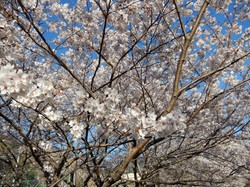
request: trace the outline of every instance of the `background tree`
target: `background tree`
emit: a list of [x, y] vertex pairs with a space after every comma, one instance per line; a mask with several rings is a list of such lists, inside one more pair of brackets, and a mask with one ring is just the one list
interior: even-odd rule
[[[20, 147], [16, 154], [22, 154], [21, 150], [25, 151], [27, 161], [32, 162], [43, 175], [48, 186], [61, 186], [66, 183], [73, 187], [75, 182], [67, 179], [79, 170], [87, 175], [81, 177], [81, 185], [86, 186], [93, 182], [98, 186], [108, 186], [131, 182], [136, 186], [151, 185], [162, 185], [243, 186], [249, 179], [249, 91], [249, 38], [250, 30], [247, 24], [249, 20], [249, 1], [220, 1], [210, 0], [184, 1], [112, 0], [82, 0], [65, 2], [57, 0], [6, 0], [1, 2], [0, 49], [0, 89], [1, 97], [0, 106], [1, 134], [13, 137]], [[121, 178], [124, 173], [134, 173], [134, 178]], [[2, 149], [3, 155], [11, 154], [14, 150]], [[1, 165], [5, 158], [1, 156]]]

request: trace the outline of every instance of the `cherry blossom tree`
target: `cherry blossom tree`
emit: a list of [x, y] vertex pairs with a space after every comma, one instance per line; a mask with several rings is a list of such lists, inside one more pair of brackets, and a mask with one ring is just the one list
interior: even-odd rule
[[[0, 171], [0, 182], [6, 186], [19, 186], [24, 179], [21, 173], [30, 165], [38, 171], [37, 181], [44, 182], [50, 187], [67, 185], [72, 186], [100, 186], [104, 187], [131, 184], [138, 186], [154, 185], [165, 186], [191, 185], [196, 186], [244, 186], [250, 179], [249, 141], [250, 115], [250, 64], [248, 58], [250, 54], [249, 37], [250, 37], [249, 18], [250, 5], [248, 0], [225, 1], [207, 0], [167, 0], [71, 0], [67, 1], [53, 0], [2, 0], [0, 6], [0, 66], [0, 164], [9, 169]], [[71, 178], [81, 172], [82, 176], [78, 178], [78, 184]]]

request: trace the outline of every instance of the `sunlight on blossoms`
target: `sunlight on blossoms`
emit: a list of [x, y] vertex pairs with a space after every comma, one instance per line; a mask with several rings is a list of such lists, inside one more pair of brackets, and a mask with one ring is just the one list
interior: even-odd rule
[[72, 135], [74, 138], [74, 139], [78, 139], [81, 138], [83, 129], [84, 129], [84, 126], [78, 122], [76, 121], [78, 120], [71, 120], [68, 125], [70, 126], [70, 130]]

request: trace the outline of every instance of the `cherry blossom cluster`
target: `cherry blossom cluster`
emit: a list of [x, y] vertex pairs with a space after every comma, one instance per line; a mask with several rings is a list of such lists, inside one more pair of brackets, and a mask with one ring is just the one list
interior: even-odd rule
[[17, 106], [19, 102], [20, 103], [29, 106], [36, 106], [39, 102], [43, 101], [48, 102], [52, 96], [53, 88], [54, 88], [52, 82], [49, 81], [51, 80], [39, 78], [41, 79], [35, 79], [33, 74], [31, 73], [28, 74], [24, 72], [20, 69], [16, 69], [13, 65], [8, 64], [6, 65], [1, 67], [0, 70], [0, 79], [1, 81], [0, 86], [0, 90], [1, 94], [5, 95], [8, 97], [12, 97], [18, 102], [12, 103]]
[[29, 88], [32, 84], [32, 79], [31, 75], [29, 75], [20, 70], [15, 69], [13, 65], [8, 64], [6, 65], [1, 67], [0, 70], [0, 81], [1, 79], [0, 86], [1, 94], [16, 97], [20, 95], [26, 95], [27, 91], [28, 93]]
[[[183, 133], [185, 129], [185, 125], [186, 117], [181, 111], [174, 111], [170, 113], [165, 116], [160, 118], [160, 120], [156, 120], [157, 116], [154, 112], [150, 112], [146, 114], [134, 103], [129, 107], [124, 108], [123, 110], [119, 110], [119, 106], [121, 101], [121, 96], [115, 89], [108, 88], [105, 92], [106, 98], [102, 101], [99, 99], [95, 99], [91, 98], [87, 99], [86, 104], [84, 108], [85, 111], [90, 113], [94, 118], [95, 123], [100, 123], [106, 124], [105, 134], [112, 133], [113, 129], [119, 127], [119, 131], [125, 132], [132, 133], [134, 138], [143, 138], [147, 136], [163, 136], [174, 133]], [[97, 131], [104, 132], [100, 129], [103, 127], [96, 127], [100, 130]]]

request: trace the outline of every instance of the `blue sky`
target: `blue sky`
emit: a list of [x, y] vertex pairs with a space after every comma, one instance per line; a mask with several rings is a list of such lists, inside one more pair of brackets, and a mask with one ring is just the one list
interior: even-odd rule
[[[224, 15], [219, 13], [215, 13], [212, 9], [213, 8], [209, 8], [210, 11], [215, 14], [216, 18], [217, 18], [217, 22], [220, 24], [222, 24], [225, 20], [226, 19]], [[60, 2], [61, 4], [65, 4], [65, 3], [69, 4], [69, 7], [73, 7], [76, 2], [77, 4], [77, 0], [61, 0]], [[248, 28], [250, 24], [250, 20], [246, 20], [242, 22], [241, 23], [243, 32], [246, 28]], [[57, 37], [58, 36], [54, 33], [46, 33], [45, 36], [48, 40], [50, 40]], [[66, 53], [64, 52], [68, 49], [65, 48], [64, 49], [58, 50], [58, 55], [62, 55], [59, 53]], [[235, 40], [239, 39], [240, 35], [233, 34], [233, 40]], [[234, 2], [229, 6], [229, 10], [233, 11], [234, 7]], [[250, 61], [249, 57], [248, 60], [247, 59], [245, 64], [248, 65], [246, 66], [250, 65]], [[226, 32], [225, 28], [222, 32]], [[141, 45], [143, 44], [138, 44]], [[56, 46], [51, 46], [54, 47]], [[89, 0], [85, 0], [87, 1]], [[229, 19], [231, 19], [230, 17]]]

